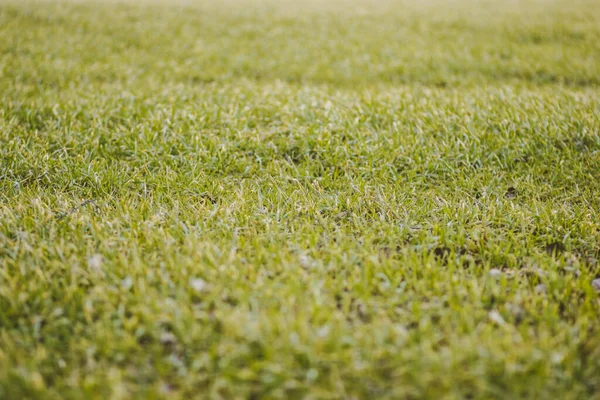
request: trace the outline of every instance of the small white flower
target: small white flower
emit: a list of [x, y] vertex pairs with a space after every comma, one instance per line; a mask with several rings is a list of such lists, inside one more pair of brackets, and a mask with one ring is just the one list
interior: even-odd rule
[[498, 278], [502, 276], [502, 271], [496, 268], [492, 268], [494, 269], [490, 269], [489, 274], [490, 276], [494, 278]]
[[490, 320], [500, 326], [502, 326], [506, 324], [505, 320], [503, 318], [499, 312], [495, 310], [493, 310], [489, 312], [489, 316]]
[[317, 335], [322, 338], [328, 336], [330, 330], [329, 326], [325, 325], [324, 325], [317, 330]]
[[133, 280], [132, 278], [128, 276], [129, 277], [124, 278], [121, 283], [121, 287], [126, 290], [130, 290], [133, 285]]
[[315, 261], [310, 257], [302, 253], [299, 257], [299, 262], [301, 267], [307, 270], [308, 270], [312, 269], [315, 265]]
[[208, 287], [208, 284], [203, 279], [199, 278], [194, 278], [190, 280], [190, 285], [193, 290], [197, 292], [201, 292], [205, 291]]
[[89, 269], [95, 272], [100, 272], [104, 263], [104, 259], [102, 255], [100, 254], [95, 254], [90, 257], [89, 257], [87, 261]]

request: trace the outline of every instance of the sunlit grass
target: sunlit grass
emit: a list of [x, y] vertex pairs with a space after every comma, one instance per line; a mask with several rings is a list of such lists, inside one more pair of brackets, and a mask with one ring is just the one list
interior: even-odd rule
[[598, 294], [592, 283], [600, 274], [600, 4], [594, 1], [434, 2], [362, 1], [237, 1], [168, 4], [164, 2], [0, 2], [0, 399], [187, 398], [195, 396], [221, 398], [593, 398], [600, 393], [600, 338]]

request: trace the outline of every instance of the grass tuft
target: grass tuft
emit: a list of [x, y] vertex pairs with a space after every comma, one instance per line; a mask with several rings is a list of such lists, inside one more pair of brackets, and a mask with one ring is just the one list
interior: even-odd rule
[[100, 2], [0, 0], [0, 399], [251, 398], [597, 398], [600, 392], [599, 263], [600, 247], [600, 3], [591, 0], [515, 1], [274, 1], [237, 0], [169, 3], [149, 0]]

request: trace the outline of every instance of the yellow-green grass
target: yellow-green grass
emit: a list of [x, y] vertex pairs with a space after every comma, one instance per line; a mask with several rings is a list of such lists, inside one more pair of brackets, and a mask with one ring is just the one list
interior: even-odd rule
[[600, 4], [596, 1], [320, 1], [78, 2], [0, 0], [0, 399], [355, 398], [547, 398], [576, 399], [600, 397], [600, 312], [593, 280], [600, 276]]

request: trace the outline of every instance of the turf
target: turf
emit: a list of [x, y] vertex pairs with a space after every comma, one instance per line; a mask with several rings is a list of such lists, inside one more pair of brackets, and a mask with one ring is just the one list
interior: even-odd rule
[[197, 3], [33, 1], [0, 0], [0, 399], [317, 398], [495, 398], [600, 398], [600, 308], [593, 282], [600, 274], [600, 3], [594, 0], [518, 1], [274, 1], [229, 0]]

